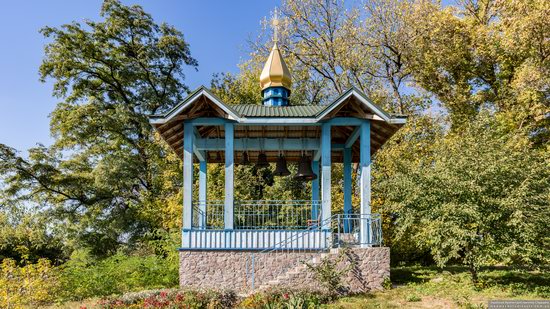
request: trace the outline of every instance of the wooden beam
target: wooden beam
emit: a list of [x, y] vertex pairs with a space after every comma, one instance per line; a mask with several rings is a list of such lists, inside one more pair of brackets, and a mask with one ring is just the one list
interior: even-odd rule
[[198, 149], [198, 148], [196, 145], [196, 141], [200, 138], [200, 134], [197, 128], [198, 127], [193, 127], [194, 141], [193, 139], [194, 145], [194, 147], [193, 148], [195, 156], [198, 158], [199, 162], [204, 161], [206, 160], [205, 152]]
[[206, 210], [207, 194], [207, 163], [206, 159], [202, 159], [199, 164], [199, 195], [198, 193], [200, 216], [200, 227], [205, 229], [206, 225], [206, 216], [207, 208]]
[[312, 193], [311, 198], [313, 202], [312, 205], [311, 220], [319, 220], [318, 208], [319, 206], [318, 202], [320, 198], [319, 183], [320, 176], [319, 171], [319, 162], [320, 161], [316, 160], [312, 162], [312, 169], [313, 173], [317, 175], [317, 178], [312, 181]]
[[[360, 198], [361, 208], [360, 206], [361, 215], [365, 215], [370, 216], [371, 212], [371, 149], [370, 138], [371, 133], [370, 126], [370, 121], [365, 121], [361, 126], [360, 147], [361, 145], [360, 154]], [[371, 237], [369, 220], [361, 220], [360, 227], [360, 238], [362, 247], [367, 247], [370, 243]]]
[[191, 123], [195, 126], [220, 126], [230, 122], [233, 123], [235, 122], [224, 118], [212, 117], [200, 117], [202, 118], [198, 118], [191, 120]]
[[193, 195], [192, 191], [193, 185], [193, 138], [194, 136], [192, 126], [191, 124], [186, 122], [184, 125], [185, 127], [184, 147], [183, 172], [183, 180], [184, 184], [183, 193], [183, 229], [192, 229], [192, 219]]
[[[344, 214], [348, 215], [352, 213], [352, 175], [351, 171], [352, 149], [350, 148], [344, 148], [343, 167], [343, 172], [344, 188], [343, 192], [344, 204], [343, 211], [344, 209]], [[344, 232], [350, 232], [350, 222], [344, 216]]]
[[325, 122], [329, 123], [333, 126], [357, 126], [362, 124], [364, 120], [352, 117], [336, 117], [338, 118], [333, 118]]
[[[242, 138], [238, 139], [234, 139], [234, 150], [242, 151], [243, 150], [261, 150], [270, 151], [287, 150], [291, 151], [293, 150], [297, 151], [302, 150], [316, 150], [320, 148], [320, 144], [318, 139], [285, 138], [269, 138], [265, 139], [259, 138]], [[206, 138], [202, 139], [198, 139], [195, 143], [198, 150], [205, 150], [212, 151], [225, 149], [226, 139]], [[281, 145], [284, 147], [281, 149]]]
[[229, 230], [233, 229], [234, 225], [234, 124], [230, 122], [224, 124], [225, 138], [225, 192], [224, 215], [224, 226], [226, 230], [229, 229]]
[[164, 125], [163, 126], [161, 129], [158, 129], [158, 132], [163, 136], [168, 133], [170, 133], [174, 130], [183, 130], [183, 123], [180, 121], [174, 121]]
[[321, 162], [322, 166], [321, 173], [321, 189], [322, 193], [321, 197], [322, 203], [322, 229], [330, 229], [331, 225], [330, 221], [331, 215], [331, 123], [325, 123], [322, 125], [321, 148]]
[[355, 142], [359, 137], [361, 132], [360, 127], [361, 126], [357, 126], [352, 133], [348, 138], [345, 143], [345, 147], [348, 148], [350, 148]]

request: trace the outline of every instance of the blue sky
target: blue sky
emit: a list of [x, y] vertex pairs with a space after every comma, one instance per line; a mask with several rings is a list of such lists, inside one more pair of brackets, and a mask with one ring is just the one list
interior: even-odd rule
[[[47, 42], [38, 31], [44, 26], [58, 26], [75, 20], [98, 19], [102, 0], [76, 1], [72, 0], [24, 1], [1, 1], [0, 22], [0, 115], [0, 143], [16, 148], [26, 155], [26, 149], [34, 146], [38, 143], [50, 144], [52, 140], [49, 133], [49, 114], [59, 100], [51, 96], [51, 83], [41, 83], [38, 79], [38, 70], [43, 54], [43, 46]], [[209, 85], [213, 72], [236, 72], [238, 63], [246, 54], [246, 38], [259, 32], [261, 19], [265, 16], [276, 6], [280, 5], [280, 0], [243, 1], [184, 0], [159, 0], [135, 1], [122, 0], [126, 4], [139, 4], [159, 22], [166, 22], [175, 26], [184, 33], [186, 40], [190, 43], [193, 56], [199, 61], [199, 71], [189, 70], [186, 75], [186, 82], [192, 89], [202, 84]]]

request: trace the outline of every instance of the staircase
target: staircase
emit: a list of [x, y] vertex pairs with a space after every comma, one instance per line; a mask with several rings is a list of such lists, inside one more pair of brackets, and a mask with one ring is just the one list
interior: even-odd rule
[[[333, 259], [339, 252], [338, 248], [345, 247], [380, 246], [382, 238], [381, 221], [380, 215], [336, 214], [303, 231], [284, 238], [271, 248], [257, 252], [251, 253], [246, 263], [246, 270], [245, 289], [249, 291], [261, 291], [278, 286], [292, 287], [297, 286], [306, 286], [317, 287], [314, 272], [309, 270], [304, 261], [313, 266], [319, 265], [326, 258]], [[309, 249], [311, 253], [315, 253], [312, 259], [311, 255], [303, 258], [304, 260], [294, 260], [286, 264], [272, 264], [270, 259], [264, 258], [268, 255], [287, 252], [300, 253], [298, 249], [288, 248], [309, 238], [327, 224], [331, 227], [322, 231], [324, 239], [322, 248]], [[367, 233], [363, 239], [360, 234], [361, 227], [365, 228]], [[255, 276], [258, 270], [262, 270], [259, 276]], [[272, 268], [274, 272], [269, 272]]]
[[[308, 268], [305, 262], [299, 262], [295, 267], [291, 268], [286, 272], [281, 274], [274, 279], [264, 283], [259, 286], [254, 292], [259, 292], [271, 289], [280, 286], [293, 286], [293, 283], [297, 280], [304, 280], [305, 277], [309, 276], [313, 276], [313, 274]], [[308, 265], [316, 266], [320, 264], [322, 260], [327, 258], [329, 259], [337, 256], [339, 252], [339, 248], [334, 248], [327, 252], [321, 252], [306, 263], [310, 264]]]

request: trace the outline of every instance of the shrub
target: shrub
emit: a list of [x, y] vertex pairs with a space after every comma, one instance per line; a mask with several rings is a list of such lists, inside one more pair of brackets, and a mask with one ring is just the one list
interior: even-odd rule
[[238, 304], [237, 308], [255, 309], [266, 308], [286, 308], [290, 309], [297, 308], [316, 308], [333, 300], [334, 299], [333, 294], [307, 291], [306, 290], [300, 291], [294, 291], [283, 289], [271, 290], [253, 294], [245, 298]]
[[60, 282], [63, 288], [61, 300], [80, 300], [84, 298], [96, 296], [105, 296], [143, 289], [156, 289], [178, 286], [178, 275], [177, 266], [165, 259], [154, 255], [146, 256], [127, 256], [120, 253], [108, 258], [101, 260], [92, 259], [86, 251], [78, 251], [73, 254], [68, 262], [61, 266]]
[[222, 309], [236, 307], [237, 298], [234, 292], [203, 291], [191, 290], [177, 291], [179, 290], [153, 290], [134, 293], [129, 293], [119, 297], [114, 297], [103, 299], [97, 304], [98, 307], [104, 309], [129, 308], [195, 308]]
[[316, 279], [327, 291], [332, 291], [341, 295], [348, 293], [348, 289], [342, 284], [342, 277], [349, 273], [356, 265], [355, 261], [349, 258], [344, 265], [344, 261], [348, 256], [349, 252], [349, 248], [341, 248], [338, 253], [337, 257], [334, 259], [327, 257], [323, 258], [318, 264], [313, 264], [306, 262], [303, 263], [308, 267], [308, 269], [313, 272]]
[[392, 283], [390, 278], [388, 277], [386, 278], [384, 278], [384, 280], [382, 284], [383, 289], [386, 290], [391, 290], [392, 288]]
[[13, 259], [4, 259], [1, 264], [0, 281], [0, 308], [36, 307], [53, 301], [56, 294], [59, 290], [59, 285], [57, 281], [58, 274], [55, 268], [53, 268], [49, 260], [45, 259], [40, 259], [34, 264], [29, 264], [19, 267]]

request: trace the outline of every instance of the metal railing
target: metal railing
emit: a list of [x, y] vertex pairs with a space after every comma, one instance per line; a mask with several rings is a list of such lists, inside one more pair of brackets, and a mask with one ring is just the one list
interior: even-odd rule
[[371, 246], [382, 245], [382, 223], [380, 214], [338, 214], [333, 217], [331, 224], [334, 235], [333, 242], [333, 247], [352, 246], [358, 246], [362, 245]]
[[193, 203], [193, 214], [192, 227], [200, 229], [224, 229], [224, 201], [217, 201], [199, 201]]
[[[382, 223], [380, 214], [335, 214], [329, 218], [319, 222], [317, 226], [313, 226], [300, 233], [283, 240], [275, 245], [274, 248], [266, 249], [258, 252], [250, 253], [246, 261], [246, 283], [251, 290], [255, 289], [256, 274], [264, 270], [270, 269], [269, 264], [274, 264], [273, 259], [277, 260], [277, 256], [269, 260], [265, 258], [257, 258], [267, 254], [282, 253], [310, 252], [315, 254], [321, 252], [330, 250], [331, 248], [350, 247], [361, 247], [382, 246]], [[325, 242], [328, 245], [316, 249], [304, 248], [296, 248], [289, 245], [319, 232], [318, 226], [324, 226], [325, 224], [330, 226], [329, 230], [323, 230], [323, 235], [327, 238]], [[305, 262], [303, 255], [296, 255], [293, 257], [287, 256], [281, 256], [285, 263], [276, 263], [278, 266], [279, 274], [284, 274], [293, 268]], [[268, 273], [263, 273], [263, 282], [268, 281], [278, 276]], [[268, 278], [270, 274], [272, 278]]]
[[[234, 230], [303, 230], [311, 228], [319, 228], [319, 221], [321, 217], [321, 201], [301, 200], [253, 200], [249, 201], [234, 201]], [[194, 203], [193, 208], [193, 228], [206, 229], [224, 229], [224, 201], [199, 201]]]

